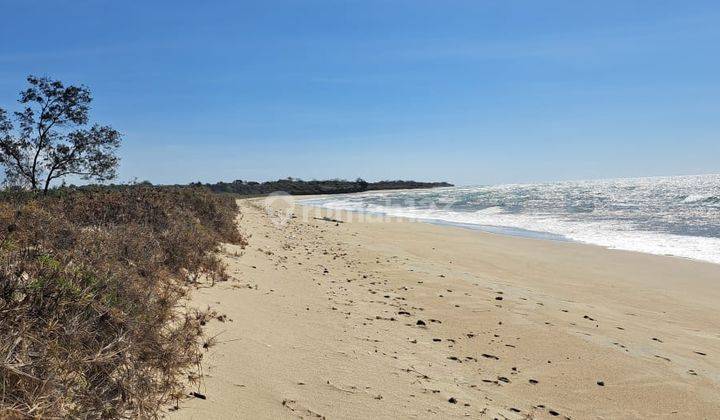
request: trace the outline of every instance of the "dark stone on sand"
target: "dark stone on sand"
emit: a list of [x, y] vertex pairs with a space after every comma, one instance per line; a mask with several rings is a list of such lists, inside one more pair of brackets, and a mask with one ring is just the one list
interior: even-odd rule
[[502, 296], [498, 296], [494, 298], [496, 299], [494, 300], [502, 301], [503, 299], [503, 297]]
[[424, 326], [427, 324], [422, 320], [417, 320], [416, 325], [420, 326]]
[[535, 385], [533, 384], [538, 384], [539, 381], [538, 381], [534, 379], [529, 379], [529, 383]]
[[605, 385], [604, 381], [597, 381], [597, 385], [601, 386], [605, 386]]
[[452, 404], [456, 404], [457, 402], [457, 401], [454, 397], [450, 397], [448, 400], [448, 402]]
[[205, 395], [194, 391], [190, 393], [190, 395], [200, 399], [206, 400], [207, 397]]

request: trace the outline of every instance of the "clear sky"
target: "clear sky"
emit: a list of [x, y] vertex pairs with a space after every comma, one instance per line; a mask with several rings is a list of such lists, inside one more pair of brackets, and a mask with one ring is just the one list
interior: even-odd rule
[[92, 119], [112, 125], [125, 134], [119, 181], [135, 178], [160, 183], [243, 179], [264, 180], [284, 177], [446, 180], [460, 184], [474, 184], [720, 172], [720, 5], [719, 1], [547, 0], [417, 0], [175, 1], [0, 0], [0, 107], [15, 109], [17, 96], [27, 74], [48, 75], [68, 83], [85, 83], [94, 93]]

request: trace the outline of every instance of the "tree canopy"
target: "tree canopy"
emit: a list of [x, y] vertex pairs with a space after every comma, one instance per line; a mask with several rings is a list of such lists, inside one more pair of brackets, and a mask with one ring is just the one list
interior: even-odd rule
[[105, 181], [115, 178], [119, 159], [115, 153], [120, 144], [121, 134], [111, 127], [97, 124], [89, 125], [89, 113], [92, 95], [86, 86], [65, 86], [62, 82], [45, 77], [31, 76], [27, 78], [28, 88], [20, 93], [19, 103], [23, 106], [23, 110], [14, 112], [15, 126], [4, 109], [0, 108], [0, 162], [5, 168], [6, 182], [11, 185], [46, 192], [54, 180], [73, 175], [85, 180]]

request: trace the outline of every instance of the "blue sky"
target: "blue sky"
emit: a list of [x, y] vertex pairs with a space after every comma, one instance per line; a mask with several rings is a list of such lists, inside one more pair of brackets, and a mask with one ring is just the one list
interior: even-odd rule
[[48, 75], [70, 83], [86, 83], [94, 93], [93, 120], [112, 125], [125, 134], [119, 180], [144, 179], [159, 183], [244, 179], [263, 180], [285, 177], [448, 180], [460, 184], [476, 184], [720, 172], [720, 4], [716, 1], [637, 1], [417, 0], [177, 1], [0, 0], [0, 107], [15, 109], [17, 96], [27, 74]]

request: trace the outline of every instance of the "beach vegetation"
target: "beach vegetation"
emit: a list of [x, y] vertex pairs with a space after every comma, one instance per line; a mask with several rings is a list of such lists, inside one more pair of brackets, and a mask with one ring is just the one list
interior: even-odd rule
[[210, 283], [228, 278], [216, 253], [223, 243], [246, 244], [236, 227], [237, 208], [234, 199], [199, 188], [158, 187], [139, 185], [113, 188], [53, 189], [48, 195], [10, 190], [0, 195], [0, 417], [153, 418], [187, 394], [187, 387], [200, 380], [199, 365], [208, 339], [201, 328], [215, 316], [212, 311], [190, 307], [186, 301], [187, 294], [198, 281]]

